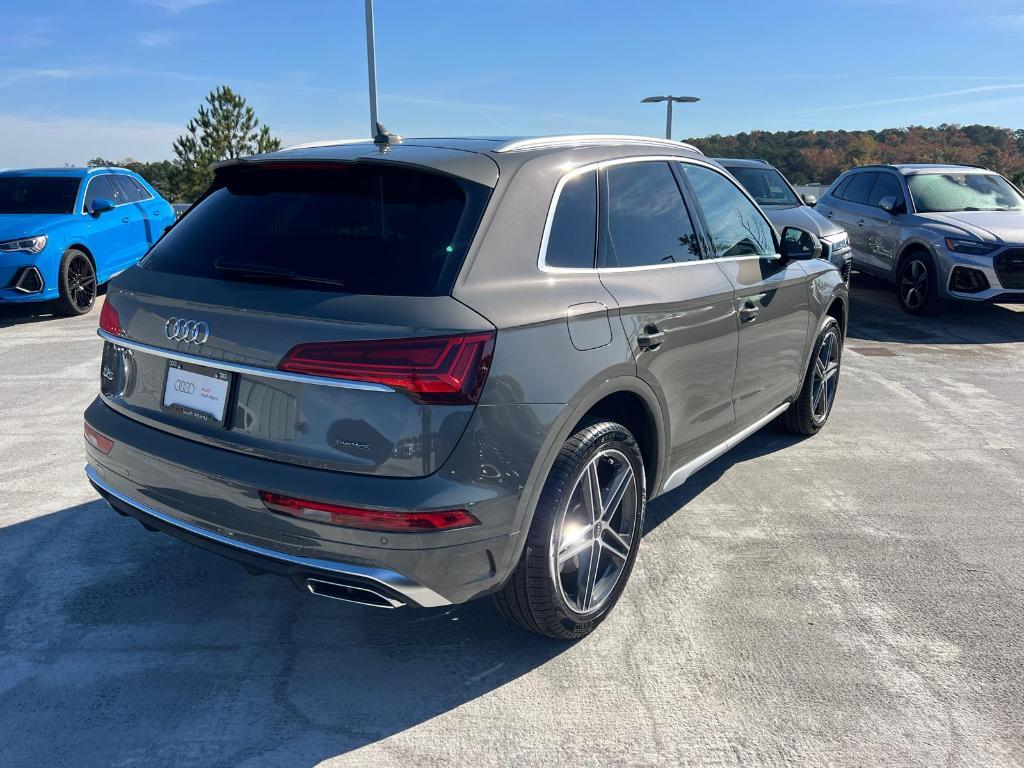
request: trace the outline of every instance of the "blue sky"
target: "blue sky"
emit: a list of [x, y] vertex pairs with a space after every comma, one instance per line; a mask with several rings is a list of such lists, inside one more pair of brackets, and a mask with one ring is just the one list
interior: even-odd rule
[[[675, 2], [529, 1], [511, 3], [417, 0], [376, 0], [378, 80], [382, 118], [391, 130], [408, 135], [505, 135], [578, 132], [662, 134], [665, 108], [638, 103], [644, 95], [668, 92], [699, 95], [703, 102], [676, 108], [676, 137], [761, 129], [858, 129], [947, 122], [988, 123], [1024, 129], [1024, 4], [1019, 0], [820, 0], [816, 3], [679, 0]], [[0, 42], [0, 167], [83, 162], [93, 156], [150, 160], [171, 157], [171, 143], [211, 88], [224, 82], [242, 93], [285, 143], [365, 135], [368, 129], [362, 0], [268, 0], [51, 0], [4, 9]]]

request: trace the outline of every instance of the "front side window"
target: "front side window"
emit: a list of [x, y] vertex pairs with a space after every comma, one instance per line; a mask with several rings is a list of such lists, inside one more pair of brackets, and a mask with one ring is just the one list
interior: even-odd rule
[[907, 180], [917, 212], [922, 213], [974, 211], [1024, 211], [1024, 199], [1002, 176], [990, 173], [928, 173], [909, 175]]
[[798, 206], [800, 202], [777, 170], [769, 166], [761, 167], [727, 167], [728, 171], [736, 178], [751, 195], [759, 205], [771, 205]]
[[602, 251], [602, 265], [609, 268], [664, 265], [699, 260], [701, 253], [695, 230], [672, 170], [666, 162], [638, 162], [611, 166], [606, 169], [603, 197], [605, 216]]
[[545, 257], [545, 264], [552, 267], [565, 268], [593, 268], [596, 244], [597, 218], [597, 171], [590, 171], [573, 176], [563, 185], [551, 224]]
[[37, 214], [48, 213], [65, 214], [73, 212], [80, 181], [75, 177], [15, 176], [1, 175], [0, 180], [0, 214]]
[[867, 205], [878, 207], [881, 200], [886, 197], [894, 197], [898, 205], [903, 202], [903, 192], [898, 178], [893, 173], [879, 172], [877, 176], [868, 198]]
[[109, 200], [117, 204], [116, 193], [111, 183], [109, 173], [91, 178], [86, 192], [85, 207], [85, 211], [88, 212], [92, 210], [93, 204], [97, 199]]
[[764, 216], [736, 186], [723, 175], [702, 166], [684, 164], [685, 173], [694, 189], [698, 203], [704, 214], [716, 256], [722, 258], [755, 255], [773, 255], [775, 251], [772, 230]]

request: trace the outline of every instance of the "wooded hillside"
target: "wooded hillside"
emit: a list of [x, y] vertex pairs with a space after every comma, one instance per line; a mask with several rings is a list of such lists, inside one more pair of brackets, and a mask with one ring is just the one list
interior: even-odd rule
[[871, 131], [800, 131], [774, 132], [756, 131], [727, 136], [717, 135], [686, 140], [696, 145], [709, 156], [765, 159], [781, 170], [793, 184], [830, 183], [840, 173], [853, 166], [874, 163], [939, 162], [978, 165], [1000, 172], [1020, 184], [1024, 179], [1024, 131], [981, 125], [944, 125], [932, 128], [917, 126]]

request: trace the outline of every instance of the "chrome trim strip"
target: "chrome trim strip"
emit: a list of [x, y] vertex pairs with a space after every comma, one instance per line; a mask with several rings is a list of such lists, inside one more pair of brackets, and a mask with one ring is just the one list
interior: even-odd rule
[[205, 529], [161, 512], [124, 494], [103, 481], [93, 465], [87, 464], [85, 470], [88, 479], [96, 486], [125, 504], [161, 521], [192, 534], [231, 548], [279, 562], [318, 570], [330, 574], [363, 578], [391, 589], [423, 607], [433, 607], [451, 605], [450, 601], [428, 588], [398, 573], [384, 569], [292, 555], [251, 544]]
[[[733, 257], [715, 257], [676, 263], [622, 267], [571, 268], [547, 266], [546, 261], [546, 254], [556, 209], [565, 184], [575, 176], [612, 166], [642, 162], [682, 162], [705, 167], [721, 174], [721, 167], [709, 162], [683, 156], [665, 155], [648, 155], [600, 161], [575, 168], [561, 177], [557, 183], [547, 213], [538, 256], [537, 265], [540, 272], [563, 274], [581, 274], [631, 272], [677, 268], [717, 262], [756, 260], [774, 260], [783, 258], [780, 254], [766, 255], [752, 255]], [[749, 194], [741, 189], [748, 198]]]
[[111, 334], [102, 329], [97, 329], [97, 334], [105, 340], [117, 346], [142, 352], [165, 358], [246, 375], [312, 385], [358, 390], [394, 393], [394, 389], [386, 385], [374, 383], [314, 376], [252, 366], [165, 349]]
[[492, 151], [502, 153], [568, 147], [600, 146], [611, 145], [634, 145], [671, 147], [703, 154], [698, 148], [685, 142], [641, 136], [608, 134], [578, 134], [572, 135], [537, 137], [514, 140], [501, 145]]
[[662, 488], [662, 492], [666, 492], [680, 486], [694, 473], [730, 450], [752, 434], [766, 425], [789, 408], [791, 404], [787, 403], [776, 408], [764, 417], [719, 445], [702, 454], [674, 471], [667, 479]]

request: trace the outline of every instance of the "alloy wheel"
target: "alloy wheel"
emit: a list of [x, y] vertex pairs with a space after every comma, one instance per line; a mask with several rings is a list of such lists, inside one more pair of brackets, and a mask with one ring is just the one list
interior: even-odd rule
[[622, 452], [610, 447], [592, 457], [578, 477], [566, 506], [553, 528], [550, 549], [550, 560], [553, 579], [562, 598], [572, 611], [584, 615], [597, 613], [611, 597], [623, 573], [631, 551], [641, 532], [636, 528], [641, 496], [633, 466]]
[[927, 300], [928, 292], [928, 268], [920, 259], [911, 259], [904, 267], [900, 283], [900, 290], [905, 305], [912, 310], [920, 309]]
[[822, 424], [829, 414], [835, 397], [838, 382], [840, 346], [838, 333], [833, 329], [826, 332], [822, 338], [816, 353], [812, 377], [811, 402], [811, 414], [815, 424]]
[[68, 294], [75, 307], [83, 311], [89, 309], [95, 301], [96, 293], [96, 277], [90, 261], [83, 255], [78, 254], [73, 257], [67, 266], [67, 278]]

